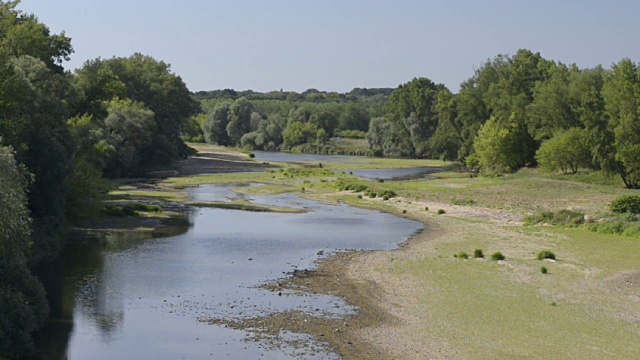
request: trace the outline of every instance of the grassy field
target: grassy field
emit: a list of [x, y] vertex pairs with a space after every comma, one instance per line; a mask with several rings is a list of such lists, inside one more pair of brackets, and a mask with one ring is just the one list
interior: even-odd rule
[[[547, 211], [571, 210], [585, 214], [592, 223], [608, 216], [610, 203], [618, 196], [636, 193], [623, 188], [617, 179], [606, 177], [599, 173], [581, 173], [570, 176], [543, 173], [530, 169], [499, 177], [483, 177], [456, 171], [454, 165], [436, 161], [363, 158], [359, 164], [272, 164], [272, 168], [259, 173], [227, 174], [170, 178], [147, 190], [121, 188], [112, 195], [141, 197], [170, 202], [188, 202], [180, 189], [210, 183], [228, 184], [253, 182], [267, 185], [259, 187], [244, 187], [237, 190], [257, 195], [294, 192], [303, 197], [333, 203], [337, 202], [389, 212], [426, 223], [427, 231], [413, 239], [400, 252], [366, 253], [350, 261], [351, 281], [366, 282], [380, 288], [379, 305], [398, 319], [397, 323], [359, 334], [363, 342], [384, 347], [391, 357], [402, 358], [517, 359], [523, 358], [640, 359], [640, 239], [636, 237], [598, 234], [587, 230], [587, 225], [568, 226], [524, 225], [525, 217]], [[448, 170], [421, 181], [381, 182], [356, 178], [347, 170], [420, 166], [443, 167]], [[552, 251], [558, 260], [537, 260], [537, 254], [545, 250]], [[505, 261], [492, 261], [488, 258], [497, 251], [507, 256]], [[371, 192], [396, 194], [386, 199], [368, 196]], [[485, 258], [473, 259], [475, 249], [481, 249]], [[470, 254], [469, 260], [453, 256], [462, 253]], [[346, 184], [363, 191], [344, 190]]]

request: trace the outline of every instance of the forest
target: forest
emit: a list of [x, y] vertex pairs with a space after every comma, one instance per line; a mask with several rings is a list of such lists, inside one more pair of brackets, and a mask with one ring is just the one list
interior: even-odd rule
[[[636, 63], [626, 58], [607, 69], [601, 66], [589, 70], [545, 59], [538, 53], [520, 49], [515, 55], [499, 55], [485, 62], [455, 93], [427, 78], [416, 78], [392, 91], [388, 89], [355, 89], [349, 93], [321, 92], [312, 88], [302, 93], [276, 91], [268, 93], [238, 92], [231, 89], [194, 94], [201, 103], [202, 113], [190, 119], [185, 131], [185, 139], [254, 150], [277, 150], [328, 153], [338, 153], [326, 145], [330, 138], [366, 138], [367, 147], [366, 155], [402, 158], [425, 158], [458, 161], [469, 169], [489, 174], [512, 172], [524, 167], [539, 167], [544, 170], [575, 174], [579, 169], [592, 169], [621, 177], [627, 187], [633, 189], [640, 187], [640, 163], [639, 133], [640, 76]], [[343, 154], [360, 154], [346, 150]]]
[[621, 177], [627, 189], [640, 189], [640, 75], [637, 64], [628, 58], [610, 66], [585, 69], [543, 58], [540, 54], [525, 50], [487, 60], [455, 92], [422, 76], [395, 88], [355, 89], [347, 93], [328, 92], [310, 89], [301, 93], [280, 90], [264, 93], [231, 89], [192, 93], [167, 63], [138, 53], [128, 57], [90, 60], [73, 72], [63, 67], [74, 51], [71, 39], [64, 33], [54, 34], [34, 15], [17, 10], [18, 1], [0, 2], [0, 305], [0, 357], [13, 358], [31, 354], [33, 350], [30, 334], [47, 318], [47, 306], [42, 286], [29, 270], [30, 262], [58, 251], [64, 243], [65, 231], [81, 219], [98, 215], [102, 206], [99, 200], [109, 187], [108, 179], [136, 176], [169, 166], [173, 161], [195, 153], [185, 142], [204, 142], [253, 150], [333, 153], [329, 139], [359, 139], [367, 145], [364, 155], [398, 158], [427, 158], [457, 161], [473, 171], [489, 174], [513, 172], [523, 167], [539, 167], [544, 171], [574, 173], [586, 168]]

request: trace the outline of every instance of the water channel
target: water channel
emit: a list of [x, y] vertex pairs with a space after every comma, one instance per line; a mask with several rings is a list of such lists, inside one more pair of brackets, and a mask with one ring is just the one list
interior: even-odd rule
[[[274, 152], [254, 151], [255, 160], [270, 162], [296, 163], [309, 162], [315, 163], [324, 162], [331, 162], [345, 164], [367, 164], [366, 157], [335, 155], [298, 154], [279, 152]], [[373, 169], [361, 170], [363, 169], [343, 170], [339, 172], [351, 173], [356, 176], [369, 179], [378, 179], [395, 181], [406, 180], [416, 180], [423, 179], [431, 174], [443, 171], [443, 168], [425, 167], [415, 167], [413, 168], [399, 168]]]
[[379, 212], [348, 207], [340, 204], [323, 204], [288, 195], [254, 197], [239, 195], [233, 191], [237, 185], [208, 185], [188, 190], [195, 201], [225, 201], [240, 197], [258, 204], [285, 206], [307, 210], [298, 214], [263, 213], [203, 208], [185, 214], [184, 221], [170, 228], [170, 232], [158, 237], [131, 234], [110, 235], [101, 241], [89, 241], [68, 246], [57, 259], [40, 266], [37, 271], [46, 287], [52, 311], [49, 324], [37, 337], [43, 359], [245, 359], [338, 358], [334, 354], [300, 333], [286, 335], [316, 348], [313, 353], [301, 353], [302, 349], [284, 346], [274, 347], [247, 340], [249, 333], [206, 323], [201, 319], [240, 319], [291, 310], [298, 310], [318, 316], [338, 316], [355, 311], [337, 297], [302, 293], [288, 293], [284, 296], [259, 288], [261, 284], [281, 278], [295, 269], [312, 268], [319, 257], [345, 249], [395, 249], [397, 245], [422, 229], [422, 224]]

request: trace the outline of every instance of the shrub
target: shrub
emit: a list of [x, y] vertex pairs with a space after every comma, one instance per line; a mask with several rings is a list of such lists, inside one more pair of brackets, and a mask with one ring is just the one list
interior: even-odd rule
[[500, 252], [496, 252], [491, 255], [491, 260], [494, 261], [499, 261], [504, 260], [507, 258]]
[[442, 209], [439, 209], [437, 212], [438, 215], [446, 214], [446, 211]]
[[251, 159], [255, 158], [255, 154], [253, 153], [249, 153], [249, 158], [253, 158]]
[[429, 208], [427, 207], [425, 207], [425, 211], [429, 211]]
[[384, 183], [384, 179], [378, 179], [376, 180], [380, 183]]
[[542, 274], [546, 274], [548, 273], [548, 269], [544, 266], [541, 267], [541, 272]]
[[407, 210], [403, 210], [402, 213], [405, 214], [407, 213]]
[[640, 196], [634, 195], [626, 195], [618, 198], [612, 202], [611, 207], [611, 211], [615, 213], [623, 213], [640, 214]]
[[456, 205], [462, 206], [467, 205], [472, 205], [476, 203], [476, 201], [472, 199], [468, 198], [464, 198], [466, 199], [458, 199], [454, 200], [453, 204]]
[[357, 195], [358, 200], [359, 199], [362, 199], [364, 197], [361, 195]]
[[457, 258], [464, 259], [468, 259], [469, 255], [464, 252], [459, 252], [461, 253], [457, 254]]
[[556, 257], [554, 253], [548, 250], [543, 250], [545, 251], [542, 251], [538, 254], [537, 259], [540, 260], [549, 259], [556, 260]]
[[475, 249], [474, 252], [474, 258], [484, 258], [484, 255], [482, 250], [480, 249]]
[[162, 212], [162, 208], [161, 207], [156, 205], [140, 204], [137, 204], [133, 205], [128, 205], [124, 208], [128, 207], [132, 207], [134, 211], [153, 212]]
[[550, 212], [543, 212], [537, 215], [528, 216], [524, 220], [525, 225], [533, 225], [541, 223], [544, 223], [552, 225], [573, 226], [579, 225], [584, 223], [584, 213], [563, 209], [565, 210], [560, 210], [554, 213]]
[[385, 195], [384, 197], [383, 195], [383, 200], [385, 201], [389, 200], [389, 196]]

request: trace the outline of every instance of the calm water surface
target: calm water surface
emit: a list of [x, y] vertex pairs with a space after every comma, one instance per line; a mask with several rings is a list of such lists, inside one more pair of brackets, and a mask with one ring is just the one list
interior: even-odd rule
[[340, 299], [332, 296], [289, 293], [283, 296], [258, 288], [261, 284], [281, 278], [293, 270], [313, 267], [321, 249], [326, 253], [346, 249], [392, 249], [422, 228], [422, 224], [386, 214], [338, 205], [325, 205], [288, 195], [257, 197], [239, 195], [232, 191], [235, 186], [203, 186], [189, 190], [193, 199], [203, 201], [226, 201], [243, 197], [251, 202], [308, 209], [308, 213], [298, 214], [259, 213], [217, 209], [200, 209], [188, 215], [188, 221], [171, 229], [172, 236], [156, 238], [131, 235], [111, 236], [101, 243], [91, 242], [67, 247], [59, 258], [37, 269], [48, 291], [52, 309], [50, 324], [37, 338], [44, 359], [246, 359], [333, 358], [337, 356], [301, 334], [288, 334], [288, 338], [301, 341], [316, 347], [316, 352], [284, 346], [280, 348], [246, 340], [251, 334], [198, 321], [204, 319], [239, 319], [291, 310], [297, 310], [321, 316], [338, 316], [355, 311]]
[[[310, 154], [296, 154], [280, 152], [273, 152], [255, 151], [255, 159], [261, 161], [268, 161], [289, 163], [312, 162], [332, 162], [344, 164], [367, 164], [366, 157]], [[343, 172], [347, 173], [351, 172], [355, 175], [359, 177], [371, 179], [379, 179], [396, 181], [407, 180], [415, 180], [422, 179], [433, 173], [442, 172], [443, 168], [425, 167], [417, 167], [413, 168], [397, 168], [366, 170], [342, 170], [336, 172]]]

